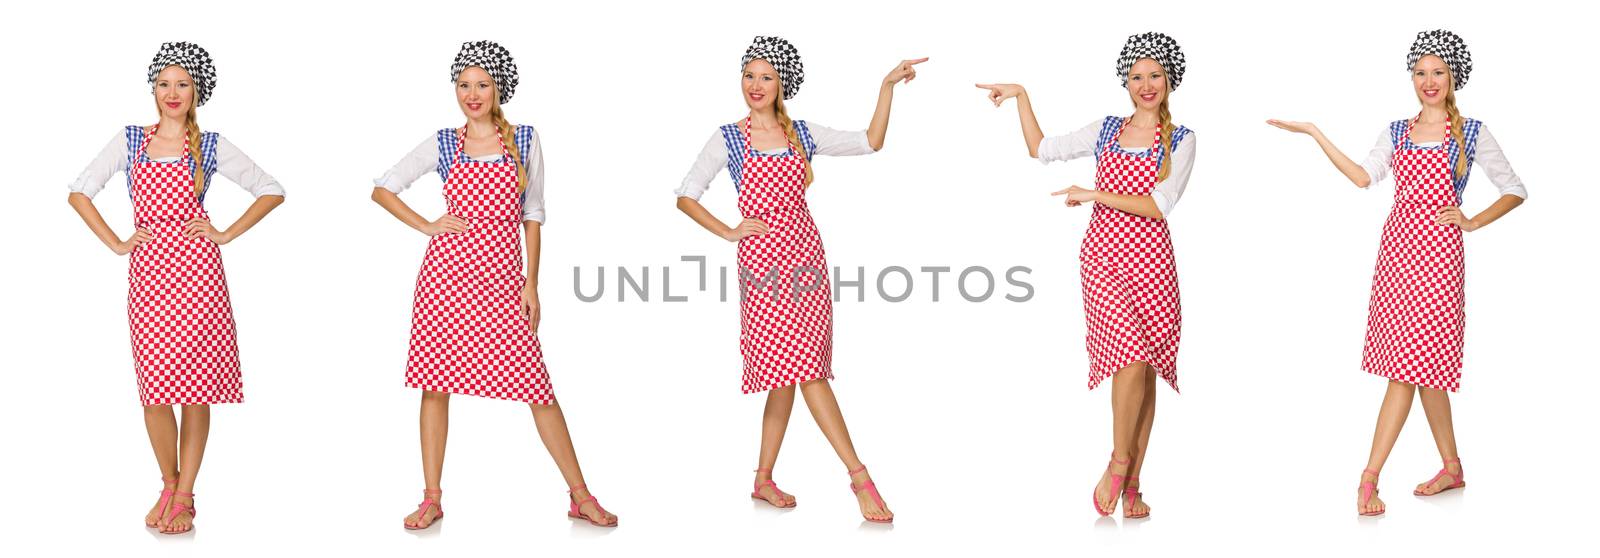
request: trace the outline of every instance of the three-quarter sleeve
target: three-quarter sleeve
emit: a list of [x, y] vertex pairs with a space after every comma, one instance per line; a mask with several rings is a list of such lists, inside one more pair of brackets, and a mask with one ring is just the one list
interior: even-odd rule
[[1152, 191], [1151, 197], [1164, 219], [1168, 216], [1185, 190], [1194, 163], [1196, 146], [1196, 134], [1191, 130], [1182, 138], [1174, 149], [1169, 164], [1172, 165], [1167, 178], [1156, 185]]
[[1394, 148], [1394, 141], [1391, 136], [1390, 128], [1385, 127], [1379, 134], [1367, 157], [1361, 164], [1369, 178], [1369, 185], [1374, 185], [1386, 178], [1390, 169]]
[[543, 224], [545, 220], [544, 193], [544, 169], [542, 149], [537, 131], [533, 131], [530, 152], [525, 162], [527, 181], [522, 200], [522, 220], [527, 221], [534, 221]]
[[816, 147], [816, 155], [831, 156], [855, 156], [871, 154], [875, 152], [868, 139], [866, 131], [841, 131], [807, 121], [806, 126]]
[[1488, 178], [1496, 187], [1501, 195], [1513, 195], [1526, 200], [1528, 196], [1525, 186], [1511, 167], [1501, 147], [1489, 131], [1486, 125], [1480, 123], [1476, 141], [1475, 163], [1481, 167]]
[[1036, 150], [1037, 158], [1043, 165], [1056, 161], [1065, 161], [1093, 154], [1099, 137], [1100, 132], [1105, 123], [1104, 119], [1099, 119], [1091, 122], [1078, 130], [1067, 135], [1042, 138]]
[[676, 197], [687, 197], [697, 201], [709, 187], [710, 182], [728, 163], [728, 153], [720, 128], [708, 139], [696, 160], [690, 168], [676, 192]]
[[91, 198], [95, 197], [104, 187], [111, 177], [120, 172], [126, 172], [128, 164], [127, 139], [125, 132], [119, 131], [111, 140], [68, 187], [70, 192], [83, 194]]
[[437, 168], [438, 160], [438, 141], [435, 136], [430, 136], [404, 157], [375, 181], [373, 186], [383, 188], [397, 194], [402, 192], [423, 175]]
[[261, 169], [241, 151], [224, 137], [218, 136], [216, 148], [217, 172], [247, 191], [255, 198], [267, 195], [285, 196], [285, 190], [275, 179]]

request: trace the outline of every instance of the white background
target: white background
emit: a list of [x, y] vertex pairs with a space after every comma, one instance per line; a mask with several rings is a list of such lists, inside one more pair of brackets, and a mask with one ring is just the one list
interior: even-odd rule
[[[1592, 69], [1584, 17], [1540, 2], [1220, 5], [1190, 2], [897, 5], [870, 3], [370, 3], [50, 3], [13, 4], [0, 25], [5, 61], [5, 268], [0, 276], [6, 544], [27, 554], [262, 555], [321, 550], [425, 556], [452, 554], [640, 555], [672, 549], [725, 555], [906, 552], [1063, 554], [1085, 551], [1406, 552], [1504, 549], [1571, 544], [1593, 498], [1594, 349]], [[924, 274], [907, 303], [848, 299], [836, 305], [836, 388], [859, 450], [898, 516], [892, 529], [861, 525], [843, 468], [799, 405], [776, 477], [801, 505], [783, 514], [747, 500], [763, 397], [740, 395], [736, 304], [693, 292], [689, 303], [660, 302], [660, 267], [672, 266], [677, 294], [693, 284], [687, 254], [730, 266], [735, 250], [674, 210], [672, 191], [714, 127], [743, 116], [735, 63], [754, 34], [782, 34], [800, 47], [808, 77], [791, 113], [839, 129], [866, 126], [880, 78], [901, 58], [932, 57], [897, 95], [885, 150], [870, 157], [819, 161], [810, 199], [833, 265], [876, 271], [888, 266], [1031, 266], [1036, 296], [1027, 303], [961, 301], [946, 274], [937, 304]], [[460, 42], [491, 38], [510, 48], [522, 72], [509, 117], [540, 129], [548, 166], [542, 290], [545, 353], [591, 486], [623, 526], [609, 532], [567, 522], [564, 487], [521, 404], [456, 397], [444, 487], [449, 518], [421, 536], [400, 529], [422, 486], [416, 439], [417, 392], [401, 386], [412, 288], [426, 240], [368, 201], [370, 181], [434, 130], [460, 124], [446, 73]], [[218, 407], [198, 492], [197, 530], [184, 538], [150, 534], [139, 522], [160, 488], [137, 405], [125, 319], [126, 263], [98, 243], [64, 202], [66, 185], [121, 126], [154, 121], [144, 68], [162, 40], [198, 41], [218, 60], [220, 84], [200, 123], [227, 136], [288, 188], [288, 202], [224, 251], [239, 329], [248, 403]], [[1358, 159], [1385, 123], [1417, 112], [1402, 61], [1418, 29], [1453, 28], [1470, 42], [1476, 68], [1459, 101], [1467, 115], [1487, 121], [1532, 193], [1527, 205], [1467, 239], [1469, 317], [1463, 389], [1452, 401], [1470, 488], [1424, 501], [1408, 494], [1439, 467], [1419, 404], [1384, 473], [1388, 517], [1358, 522], [1352, 505], [1385, 382], [1358, 370], [1370, 277], [1392, 185], [1353, 189], [1307, 139], [1265, 126], [1266, 117], [1313, 120]], [[1076, 254], [1089, 209], [1068, 209], [1046, 193], [1094, 177], [1089, 160], [1043, 167], [1026, 158], [1012, 103], [995, 110], [971, 83], [998, 80], [1027, 84], [1049, 135], [1131, 109], [1112, 71], [1125, 36], [1153, 29], [1174, 35], [1190, 60], [1172, 111], [1200, 140], [1196, 171], [1171, 221], [1185, 301], [1180, 397], [1164, 386], [1144, 486], [1154, 517], [1145, 523], [1098, 519], [1087, 500], [1110, 448], [1108, 391], [1087, 392]], [[573, 293], [573, 269], [600, 267], [652, 268], [652, 301], [581, 303]], [[95, 202], [120, 234], [131, 230], [131, 213], [120, 174]], [[250, 199], [221, 179], [206, 200], [219, 223], [231, 222]], [[721, 175], [703, 200], [725, 222], [736, 218], [734, 189]], [[443, 210], [432, 174], [404, 197], [429, 217]], [[1495, 199], [1485, 175], [1475, 171], [1464, 204], [1474, 213]]]

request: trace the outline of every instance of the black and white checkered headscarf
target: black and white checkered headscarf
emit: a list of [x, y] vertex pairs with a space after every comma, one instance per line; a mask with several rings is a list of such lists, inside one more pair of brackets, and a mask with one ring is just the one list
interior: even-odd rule
[[217, 83], [216, 70], [211, 57], [208, 52], [198, 45], [187, 42], [167, 42], [162, 44], [148, 68], [147, 82], [153, 87], [156, 77], [161, 71], [170, 66], [180, 66], [189, 73], [195, 85], [197, 95], [195, 106], [203, 106], [209, 98]]
[[1441, 29], [1419, 32], [1409, 52], [1407, 62], [1407, 72], [1411, 71], [1421, 57], [1430, 54], [1438, 56], [1445, 62], [1452, 76], [1454, 90], [1460, 90], [1467, 83], [1472, 67], [1471, 55], [1464, 40], [1453, 32]]
[[757, 59], [765, 60], [775, 68], [779, 75], [783, 99], [788, 100], [795, 96], [804, 80], [803, 64], [796, 48], [786, 40], [776, 36], [770, 37], [756, 36], [741, 60], [741, 69], [751, 61]]
[[1135, 62], [1146, 57], [1154, 60], [1166, 71], [1171, 90], [1175, 90], [1181, 82], [1186, 66], [1184, 54], [1176, 41], [1167, 35], [1157, 32], [1149, 32], [1130, 36], [1122, 49], [1117, 61], [1117, 74], [1124, 88], [1127, 84], [1128, 73]]
[[486, 71], [495, 82], [499, 104], [505, 104], [509, 102], [519, 81], [518, 69], [508, 50], [493, 41], [464, 42], [451, 67], [451, 82], [455, 81], [463, 70], [469, 67], [479, 67]]

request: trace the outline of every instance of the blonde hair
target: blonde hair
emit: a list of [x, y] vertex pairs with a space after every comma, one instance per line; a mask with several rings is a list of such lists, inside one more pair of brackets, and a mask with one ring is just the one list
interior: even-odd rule
[[204, 162], [201, 155], [201, 130], [197, 122], [196, 106], [191, 104], [186, 114], [185, 127], [189, 148], [189, 152], [194, 168], [193, 178], [195, 195], [199, 197], [204, 193], [206, 176], [204, 166]]
[[1452, 163], [1453, 171], [1452, 178], [1458, 179], [1467, 173], [1467, 159], [1464, 154], [1466, 150], [1465, 139], [1462, 135], [1465, 121], [1456, 105], [1452, 83], [1452, 89], [1447, 92], [1444, 102], [1444, 106], [1450, 122], [1452, 136], [1458, 147], [1455, 153], [1455, 159]]
[[804, 143], [800, 139], [796, 128], [793, 124], [792, 119], [788, 116], [782, 100], [782, 84], [780, 79], [779, 84], [779, 94], [774, 100], [775, 111], [778, 120], [783, 127], [789, 142], [795, 146], [802, 158], [805, 173], [803, 185], [808, 187], [814, 181], [814, 175], [809, 153], [806, 152]]
[[505, 117], [498, 100], [498, 84], [490, 96], [494, 99], [488, 114], [501, 135], [501, 141], [509, 147], [510, 156], [517, 170], [518, 183], [517, 192], [521, 193], [525, 191], [527, 184], [527, 170], [521, 159], [520, 148], [516, 142], [515, 129]]
[[[1161, 133], [1161, 158], [1158, 162], [1157, 183], [1166, 180], [1170, 174], [1171, 170], [1170, 160], [1172, 156], [1173, 136], [1176, 128], [1172, 121], [1168, 103], [1168, 97], [1164, 96], [1158, 110]], [[1171, 91], [1169, 86], [1168, 92], [1169, 96]]]

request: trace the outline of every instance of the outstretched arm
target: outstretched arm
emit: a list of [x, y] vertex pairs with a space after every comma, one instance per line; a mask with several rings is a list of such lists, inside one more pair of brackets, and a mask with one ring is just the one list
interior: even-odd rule
[[884, 79], [881, 84], [874, 114], [867, 130], [868, 142], [874, 151], [881, 150], [884, 144], [890, 115], [894, 88], [897, 83], [903, 82], [908, 83], [916, 77], [915, 65], [926, 62], [929, 58], [923, 58], [901, 61]]
[[1030, 157], [1037, 158], [1039, 146], [1043, 139], [1044, 135], [1035, 115], [1026, 91], [1022, 86], [1015, 84], [975, 84], [979, 88], [989, 90], [988, 98], [997, 107], [1001, 106], [1006, 99], [1017, 98], [1017, 106], [1023, 135]]
[[1370, 186], [1372, 178], [1363, 166], [1352, 160], [1340, 150], [1313, 124], [1309, 122], [1297, 122], [1272, 119], [1267, 121], [1269, 125], [1293, 132], [1310, 135], [1318, 144], [1329, 159], [1338, 169], [1342, 173], [1357, 186], [1363, 188]]

